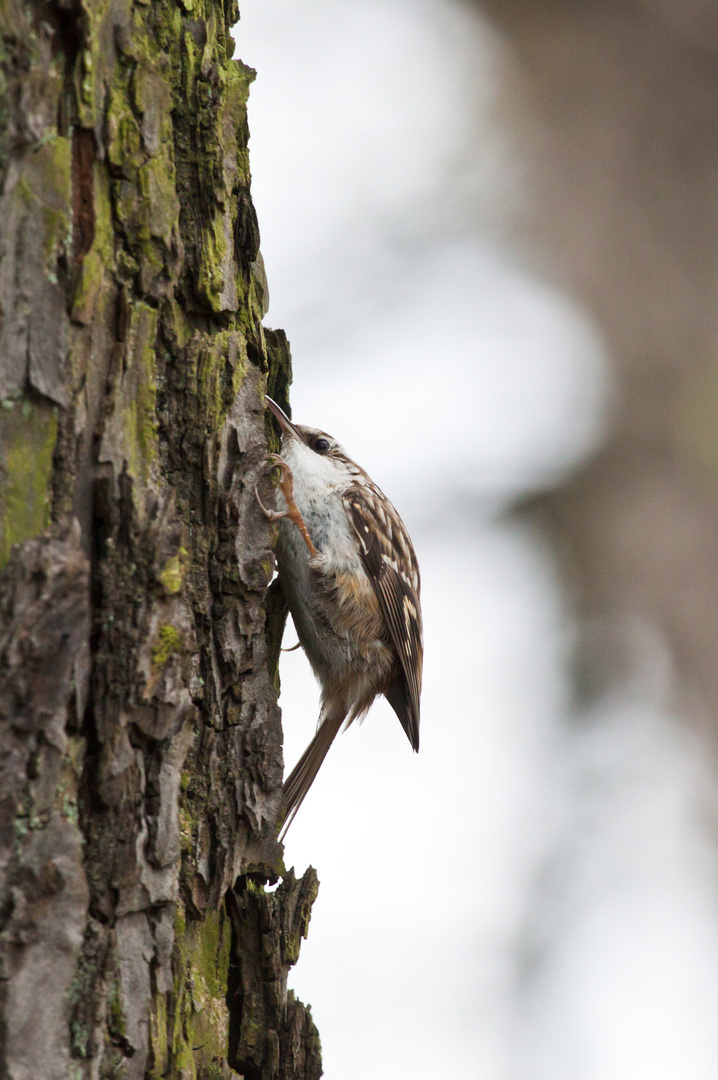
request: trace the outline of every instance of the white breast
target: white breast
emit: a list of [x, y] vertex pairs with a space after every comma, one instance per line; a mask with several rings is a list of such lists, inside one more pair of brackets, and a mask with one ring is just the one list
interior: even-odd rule
[[303, 517], [311, 537], [322, 555], [323, 569], [328, 573], [350, 570], [357, 574], [364, 572], [353, 529], [347, 517], [343, 502], [343, 493], [352, 482], [353, 476], [332, 458], [318, 454], [294, 438], [283, 449], [283, 456], [292, 470], [294, 499]]
[[347, 574], [366, 576], [354, 533], [344, 508], [342, 496], [353, 478], [330, 460], [292, 439], [283, 449], [282, 455], [292, 470], [294, 499], [320, 556], [311, 563], [308, 550], [297, 526], [287, 519], [281, 520], [277, 550], [280, 576], [287, 601], [301, 641], [319, 677], [339, 670], [353, 659], [354, 650], [349, 640], [336, 633], [326, 616], [326, 601], [318, 595], [318, 585], [324, 575]]

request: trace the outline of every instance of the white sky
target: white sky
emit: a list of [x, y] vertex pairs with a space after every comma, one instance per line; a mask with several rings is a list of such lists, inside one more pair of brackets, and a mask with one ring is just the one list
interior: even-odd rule
[[[571, 716], [563, 670], [570, 634], [551, 556], [533, 532], [498, 513], [513, 495], [537, 488], [573, 466], [598, 440], [607, 381], [601, 342], [576, 306], [516, 266], [497, 239], [498, 206], [519, 197], [520, 179], [492, 125], [493, 81], [501, 44], [457, 2], [431, 0], [243, 0], [237, 55], [260, 72], [250, 96], [250, 159], [272, 302], [266, 324], [286, 329], [294, 356], [293, 416], [331, 432], [386, 490], [411, 529], [422, 568], [426, 653], [421, 753], [416, 757], [386, 702], [376, 703], [365, 723], [339, 738], [287, 837], [287, 863], [317, 866], [321, 884], [307, 942], [289, 982], [311, 1006], [321, 1034], [327, 1080], [714, 1080], [718, 1073], [718, 932], [709, 767], [685, 730], [663, 713], [661, 696], [607, 702], [593, 715]], [[282, 670], [286, 762], [290, 768], [314, 732], [319, 694], [303, 653], [285, 654]]]

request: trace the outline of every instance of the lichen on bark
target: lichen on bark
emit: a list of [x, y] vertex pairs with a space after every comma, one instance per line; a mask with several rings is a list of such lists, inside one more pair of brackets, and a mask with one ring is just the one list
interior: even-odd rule
[[[261, 980], [260, 957], [235, 914], [250, 879], [258, 902], [292, 909], [301, 893], [303, 933], [315, 890], [313, 871], [302, 883], [285, 874], [276, 828], [282, 776], [281, 724], [276, 701], [276, 660], [285, 611], [279, 595], [267, 606], [274, 534], [254, 500], [255, 483], [269, 484], [264, 459], [274, 436], [265, 421], [265, 392], [286, 404], [292, 366], [285, 336], [262, 327], [267, 290], [250, 190], [246, 101], [253, 73], [233, 57], [234, 0], [171, 0], [164, 4], [111, 0], [35, 3], [0, 0], [0, 563], [0, 793], [0, 1072], [11, 1077], [227, 1077], [234, 1074], [230, 1049], [238, 999], [227, 995], [234, 968]], [[286, 970], [296, 959], [297, 928], [275, 936], [261, 963], [280, 973], [274, 1011], [265, 1009], [251, 1066], [264, 1078], [319, 1076], [318, 1036], [304, 1007], [286, 997]], [[279, 882], [263, 902], [263, 882]]]

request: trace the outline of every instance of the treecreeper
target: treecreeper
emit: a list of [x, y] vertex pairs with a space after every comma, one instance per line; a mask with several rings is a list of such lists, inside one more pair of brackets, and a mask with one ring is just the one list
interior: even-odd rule
[[269, 519], [279, 521], [277, 556], [279, 578], [299, 639], [322, 689], [318, 731], [283, 785], [282, 836], [302, 804], [341, 725], [363, 717], [379, 694], [384, 694], [397, 715], [414, 750], [418, 751], [423, 649], [419, 567], [412, 542], [396, 509], [362, 468], [350, 458], [336, 440], [322, 430], [294, 424], [269, 397], [266, 404], [282, 430], [281, 455], [271, 455], [269, 460], [282, 471], [278, 491], [284, 507], [278, 511], [265, 508], [255, 488], [260, 507]]

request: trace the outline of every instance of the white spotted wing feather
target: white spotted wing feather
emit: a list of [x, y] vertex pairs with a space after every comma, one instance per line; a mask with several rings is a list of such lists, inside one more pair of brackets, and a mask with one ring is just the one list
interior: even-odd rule
[[397, 715], [414, 749], [419, 749], [420, 698], [423, 662], [423, 642], [420, 600], [420, 577], [416, 556], [405, 526], [393, 506], [372, 482], [364, 483], [359, 487], [352, 487], [345, 491], [343, 497], [348, 516], [356, 532], [365, 569], [377, 596], [389, 634], [399, 660], [389, 687], [385, 694]]

